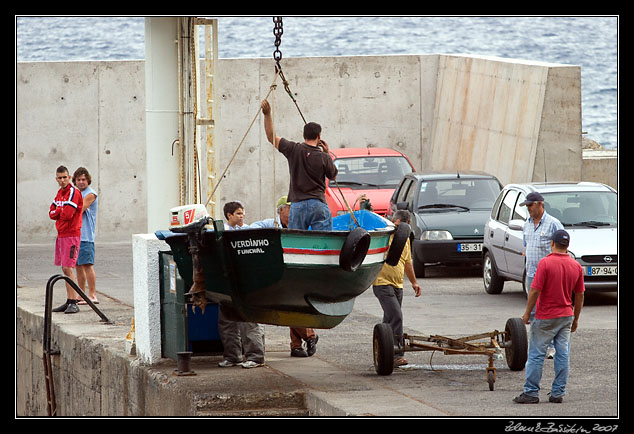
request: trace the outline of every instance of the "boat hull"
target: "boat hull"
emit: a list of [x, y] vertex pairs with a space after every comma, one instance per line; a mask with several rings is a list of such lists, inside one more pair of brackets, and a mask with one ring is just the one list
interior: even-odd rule
[[[274, 228], [266, 229], [259, 228], [219, 232], [203, 231], [197, 255], [203, 271], [205, 290], [207, 298], [225, 305], [234, 311], [238, 318], [244, 321], [295, 327], [331, 328], [339, 324], [352, 310], [355, 297], [361, 294], [372, 284], [382, 267], [392, 229], [370, 231], [370, 247], [362, 264], [353, 272], [346, 271], [339, 266], [339, 259], [344, 242], [350, 231], [309, 231]], [[193, 284], [193, 261], [188, 246], [188, 237], [183, 233], [164, 239], [170, 246], [180, 274], [189, 287]]]

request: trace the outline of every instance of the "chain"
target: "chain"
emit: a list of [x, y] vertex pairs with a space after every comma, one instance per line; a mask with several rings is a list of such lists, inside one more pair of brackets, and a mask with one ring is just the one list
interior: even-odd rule
[[[281, 42], [281, 38], [283, 34], [283, 26], [282, 17], [273, 17], [274, 26], [273, 33], [275, 37], [275, 41], [274, 43], [276, 48], [273, 53], [273, 57], [276, 63], [276, 74], [280, 76], [285, 89], [287, 93], [294, 103], [305, 125], [307, 123], [305, 118], [299, 107], [297, 102], [282, 71], [280, 62], [282, 58], [282, 53], [279, 49]], [[336, 186], [344, 201], [355, 223], [360, 227], [360, 226], [354, 214], [340, 188], [335, 178], [334, 179]]]
[[279, 68], [279, 63], [282, 58], [282, 52], [278, 49], [281, 43], [281, 39], [283, 32], [283, 26], [282, 17], [273, 17], [273, 21], [275, 25], [273, 31], [275, 38], [275, 45], [276, 49], [273, 53], [273, 57]]
[[283, 33], [283, 28], [282, 17], [273, 17], [273, 21], [275, 25], [273, 31], [274, 36], [275, 34], [275, 45], [276, 49], [273, 54], [273, 57], [276, 62], [276, 72], [280, 77], [284, 86], [284, 88], [287, 93], [296, 106], [299, 113], [305, 125], [306, 121], [291, 90], [290, 89], [289, 84], [284, 75], [281, 67], [280, 62], [282, 58], [282, 53], [279, 49], [281, 42], [281, 37]]

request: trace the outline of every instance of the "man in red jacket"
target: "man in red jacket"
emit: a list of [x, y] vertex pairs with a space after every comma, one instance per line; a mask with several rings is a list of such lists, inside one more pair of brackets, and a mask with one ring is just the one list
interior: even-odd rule
[[[56, 221], [57, 237], [55, 247], [55, 266], [61, 266], [64, 275], [75, 280], [74, 271], [80, 246], [82, 219], [83, 198], [81, 192], [71, 184], [71, 179], [67, 168], [61, 165], [56, 171], [56, 179], [60, 188], [49, 210], [49, 218]], [[54, 309], [53, 312], [75, 313], [79, 311], [77, 304], [78, 295], [68, 283], [66, 283], [67, 299], [64, 304]]]

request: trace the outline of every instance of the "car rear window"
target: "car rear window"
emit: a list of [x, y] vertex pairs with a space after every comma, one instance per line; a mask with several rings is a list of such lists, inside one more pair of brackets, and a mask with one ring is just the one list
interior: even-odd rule
[[366, 188], [375, 186], [381, 188], [395, 188], [398, 184], [404, 175], [413, 172], [412, 168], [405, 157], [397, 156], [392, 157], [388, 156], [383, 157], [379, 156], [369, 156], [365, 157], [341, 158], [336, 159], [334, 163], [338, 170], [337, 181], [340, 185], [344, 184], [348, 188]]
[[491, 209], [500, 192], [500, 185], [495, 179], [451, 179], [449, 180], [435, 180], [425, 181], [420, 184], [420, 190], [418, 200], [418, 207], [434, 205], [454, 205], [471, 209]]

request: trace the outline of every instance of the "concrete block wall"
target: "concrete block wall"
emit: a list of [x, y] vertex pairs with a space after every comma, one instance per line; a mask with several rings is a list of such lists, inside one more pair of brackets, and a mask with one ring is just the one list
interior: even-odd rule
[[[284, 59], [282, 67], [305, 118], [322, 124], [324, 138], [331, 147], [364, 147], [368, 145], [391, 147], [407, 154], [418, 170], [485, 170], [498, 176], [503, 183], [542, 181], [545, 161], [549, 180], [584, 180], [581, 157], [581, 98], [580, 67], [500, 58], [431, 54], [416, 56], [374, 56], [295, 58]], [[148, 232], [145, 211], [147, 204], [145, 130], [145, 61], [116, 61], [112, 62], [52, 62], [18, 63], [16, 81], [17, 243], [52, 243], [55, 237], [54, 223], [47, 218], [47, 210], [58, 188], [53, 176], [57, 165], [64, 164], [72, 171], [81, 164], [90, 170], [101, 202], [97, 222], [97, 241], [129, 241], [132, 234]], [[214, 144], [220, 172], [226, 167], [275, 77], [272, 59], [220, 59], [216, 73], [216, 123]], [[286, 161], [266, 140], [261, 119], [255, 123], [217, 191], [214, 215], [221, 216], [221, 207], [228, 200], [243, 200], [249, 221], [272, 217], [275, 200], [288, 191], [288, 169]], [[278, 79], [274, 100], [277, 135], [301, 141], [303, 121]], [[168, 137], [155, 151], [167, 162], [178, 157], [170, 145], [175, 138]], [[168, 209], [179, 204], [165, 202], [165, 222], [168, 227]], [[610, 159], [608, 172], [616, 174], [616, 159]]]
[[606, 184], [618, 190], [618, 175], [617, 166], [618, 152], [615, 150], [601, 150], [603, 151], [583, 149], [582, 172], [582, 181], [598, 182]]
[[[38, 62], [18, 63], [16, 73], [16, 170], [17, 240], [24, 243], [52, 242], [56, 235], [54, 223], [45, 215], [59, 187], [55, 180], [55, 169], [62, 164], [68, 168], [71, 176], [76, 168], [83, 166], [91, 172], [93, 186], [99, 197], [99, 215], [97, 221], [97, 239], [103, 241], [129, 241], [132, 233], [145, 231], [145, 119], [144, 62], [132, 61], [114, 62]], [[170, 152], [168, 144], [165, 151], [168, 157]]]
[[585, 180], [582, 171], [581, 98], [581, 71], [579, 67], [563, 66], [550, 66], [548, 71], [540, 122], [536, 152], [533, 162], [533, 168], [532, 181], [544, 181], [546, 175], [548, 181], [570, 181]]
[[560, 159], [567, 164], [551, 168], [549, 180], [579, 180], [581, 173], [581, 106], [580, 67], [475, 56], [440, 56], [432, 137], [431, 168], [447, 170], [482, 170], [496, 175], [503, 184], [543, 180], [543, 156], [552, 161]]

